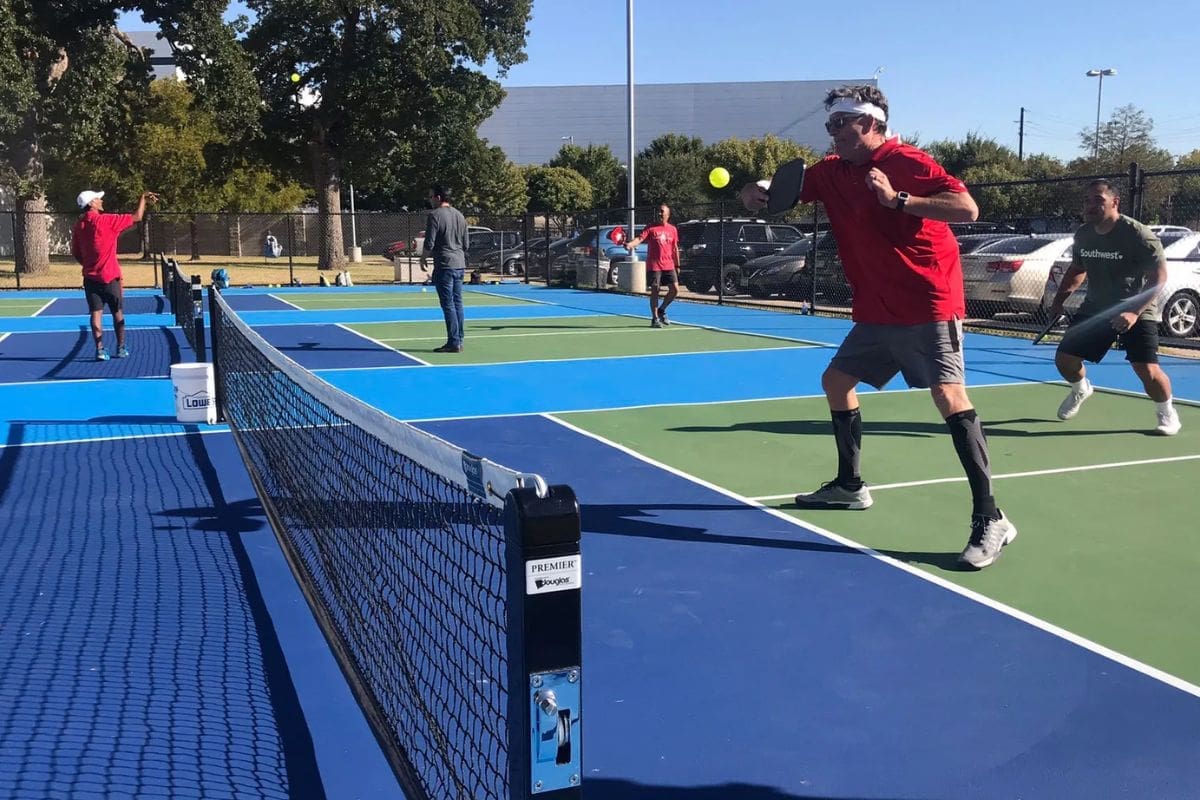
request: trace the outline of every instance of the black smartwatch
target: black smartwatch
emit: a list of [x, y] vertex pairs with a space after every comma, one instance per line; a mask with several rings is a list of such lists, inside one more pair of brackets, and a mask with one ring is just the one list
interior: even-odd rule
[[897, 194], [897, 202], [895, 208], [898, 212], [902, 212], [906, 203], [910, 197], [910, 193], [903, 191], [899, 191]]

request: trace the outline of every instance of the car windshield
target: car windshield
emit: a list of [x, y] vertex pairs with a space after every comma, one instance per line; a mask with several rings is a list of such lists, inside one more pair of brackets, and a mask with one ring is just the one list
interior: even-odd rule
[[677, 226], [680, 248], [686, 248], [701, 241], [704, 233], [704, 223], [685, 224]]
[[1024, 237], [1016, 237], [1003, 239], [981, 247], [975, 251], [975, 255], [994, 255], [998, 254], [1013, 255], [1031, 254], [1041, 249], [1057, 243], [1062, 244], [1062, 240], [1049, 240], [1044, 238]]

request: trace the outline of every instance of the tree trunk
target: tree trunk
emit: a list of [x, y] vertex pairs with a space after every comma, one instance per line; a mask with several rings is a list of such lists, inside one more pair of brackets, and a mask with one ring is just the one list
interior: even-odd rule
[[311, 148], [318, 208], [318, 270], [343, 270], [347, 262], [343, 240], [340, 201], [340, 161], [320, 143], [313, 143]]
[[16, 272], [24, 274], [40, 274], [49, 272], [49, 219], [45, 196], [23, 198], [15, 217], [14, 236], [15, 266]]

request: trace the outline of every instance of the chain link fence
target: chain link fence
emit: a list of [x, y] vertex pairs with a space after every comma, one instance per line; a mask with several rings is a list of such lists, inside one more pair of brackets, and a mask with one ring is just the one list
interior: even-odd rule
[[[1070, 235], [1081, 222], [1080, 212], [1087, 183], [1100, 176], [1112, 180], [1122, 198], [1121, 211], [1154, 226], [1168, 251], [1169, 280], [1163, 296], [1163, 335], [1176, 344], [1199, 345], [1200, 267], [1200, 169], [1145, 173], [1133, 164], [1127, 174], [974, 184], [970, 188], [980, 208], [979, 222], [952, 226], [960, 244], [970, 325], [995, 329], [1034, 330], [1045, 323], [1045, 309], [1070, 258]], [[121, 236], [118, 248], [129, 287], [159, 285], [154, 259], [161, 254], [177, 259], [190, 272], [208, 276], [214, 268], [228, 269], [233, 285], [313, 285], [332, 281], [336, 272], [348, 270], [355, 284], [425, 283], [433, 265], [421, 254], [428, 212], [362, 212], [337, 214], [326, 224], [313, 212], [281, 214], [207, 214], [156, 212]], [[852, 296], [822, 207], [801, 205], [782, 219], [754, 217], [732, 200], [674, 207], [670, 218], [680, 231], [681, 260], [680, 281], [689, 298], [751, 304], [794, 311], [849, 314]], [[519, 215], [467, 213], [470, 234], [467, 258], [471, 282], [514, 280], [594, 290], [616, 289], [631, 257], [623, 244], [658, 217], [658, 206]], [[0, 212], [0, 288], [78, 286], [80, 275], [68, 249], [75, 214], [47, 214], [22, 226], [19, 212]], [[24, 230], [37, 231], [42, 226], [49, 244], [48, 270], [17, 273], [14, 266]], [[340, 236], [341, 251], [328, 238]]]

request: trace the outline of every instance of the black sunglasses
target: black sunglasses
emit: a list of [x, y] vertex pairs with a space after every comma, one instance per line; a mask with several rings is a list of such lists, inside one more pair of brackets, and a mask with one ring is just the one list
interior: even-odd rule
[[829, 119], [825, 123], [825, 128], [828, 134], [835, 134], [852, 121], [860, 119], [862, 115], [848, 115]]

